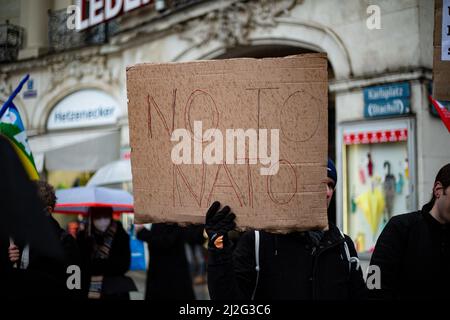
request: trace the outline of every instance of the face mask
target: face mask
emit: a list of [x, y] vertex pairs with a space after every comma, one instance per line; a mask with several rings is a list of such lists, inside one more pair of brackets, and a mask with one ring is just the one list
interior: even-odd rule
[[102, 232], [105, 232], [108, 228], [111, 222], [111, 219], [109, 218], [100, 218], [98, 219], [94, 219], [93, 223], [96, 229], [97, 229]]

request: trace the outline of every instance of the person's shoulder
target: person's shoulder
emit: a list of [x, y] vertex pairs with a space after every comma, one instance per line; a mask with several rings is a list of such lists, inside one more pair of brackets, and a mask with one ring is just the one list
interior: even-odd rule
[[61, 229], [60, 232], [60, 238], [63, 243], [72, 243], [76, 242], [76, 240], [74, 236], [65, 230], [63, 229]]
[[420, 211], [416, 211], [414, 212], [406, 213], [393, 216], [388, 222], [387, 226], [392, 227], [403, 228], [407, 228], [412, 226], [422, 220], [422, 215]]
[[332, 240], [337, 241], [341, 240], [343, 237], [347, 242], [348, 240], [352, 241], [350, 237], [343, 232], [337, 225], [331, 222], [329, 222], [328, 228], [324, 233], [327, 237], [328, 238]]
[[116, 225], [116, 229], [119, 230], [125, 230], [125, 229], [121, 221], [119, 220], [114, 220], [114, 222]]
[[87, 230], [83, 229], [77, 231], [76, 238], [77, 242], [81, 242], [85, 240], [87, 236]]
[[249, 229], [245, 231], [240, 235], [239, 241], [243, 241], [246, 242], [251, 241], [253, 242], [255, 238], [255, 232], [257, 232], [261, 234], [262, 231], [259, 230]]
[[383, 239], [384, 242], [387, 239], [393, 238], [400, 239], [405, 239], [412, 229], [414, 229], [423, 219], [422, 215], [420, 211], [415, 211], [417, 212], [412, 212], [398, 215], [391, 217], [385, 227], [384, 227], [379, 239]]
[[336, 238], [336, 242], [343, 238], [347, 245], [354, 246], [354, 243], [351, 237], [342, 231], [336, 226], [331, 227], [331, 223], [328, 231], [326, 232], [330, 232], [333, 233]]
[[255, 247], [256, 236], [258, 233], [259, 237], [259, 242], [263, 242], [272, 237], [273, 237], [273, 234], [263, 230], [252, 229], [248, 229], [241, 234], [239, 238], [239, 245], [250, 246], [253, 248]]
[[126, 231], [121, 222], [116, 220], [115, 222], [116, 224], [116, 233], [120, 234], [124, 234], [128, 235], [127, 231]]
[[260, 241], [264, 241], [272, 239], [276, 236], [278, 237], [282, 237], [287, 235], [288, 234], [275, 233], [268, 231], [264, 230], [253, 229], [246, 231], [244, 234], [246, 237], [254, 242], [256, 236], [258, 233]]
[[344, 235], [344, 240], [348, 243], [349, 243], [353, 244], [353, 240], [352, 239], [349, 235], [345, 234]]

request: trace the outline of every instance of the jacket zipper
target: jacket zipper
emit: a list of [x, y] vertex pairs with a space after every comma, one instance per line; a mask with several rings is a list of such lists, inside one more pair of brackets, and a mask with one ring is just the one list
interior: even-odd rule
[[[313, 300], [317, 300], [317, 296], [316, 283], [316, 273], [318, 261], [321, 254], [329, 249], [331, 249], [345, 242], [345, 239], [341, 239], [341, 240], [333, 244], [318, 251], [316, 256], [315, 257], [313, 271], [312, 283], [313, 295]], [[316, 247], [314, 247], [313, 250], [312, 255], [314, 255], [316, 251]]]

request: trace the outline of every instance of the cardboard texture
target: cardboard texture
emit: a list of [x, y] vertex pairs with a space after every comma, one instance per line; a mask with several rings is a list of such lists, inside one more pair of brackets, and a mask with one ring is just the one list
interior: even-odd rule
[[[327, 224], [326, 186], [323, 182], [327, 175], [327, 80], [327, 59], [325, 54], [308, 54], [282, 58], [218, 60], [160, 64], [140, 64], [127, 68], [127, 88], [134, 200], [137, 223], [175, 222], [181, 224], [204, 223], [206, 211], [215, 199], [230, 206], [237, 217], [236, 221], [239, 229], [256, 228], [283, 233], [294, 230], [323, 229]], [[279, 172], [275, 175], [261, 175], [260, 168], [271, 166], [259, 163], [249, 164], [247, 142], [244, 164], [174, 164], [171, 157], [172, 148], [179, 142], [169, 140], [174, 129], [183, 128], [195, 132], [195, 121], [202, 121], [203, 131], [214, 127], [222, 133], [225, 145], [226, 129], [279, 129]], [[202, 140], [202, 135], [193, 137], [192, 144]], [[203, 152], [210, 142], [202, 141]], [[268, 145], [269, 152], [271, 143], [269, 138]]]
[[434, 38], [433, 45], [434, 43], [433, 72], [433, 97], [438, 100], [446, 101], [450, 101], [450, 61], [441, 61], [442, 54], [441, 56], [442, 26], [442, 12], [443, 0], [435, 0], [435, 15]]

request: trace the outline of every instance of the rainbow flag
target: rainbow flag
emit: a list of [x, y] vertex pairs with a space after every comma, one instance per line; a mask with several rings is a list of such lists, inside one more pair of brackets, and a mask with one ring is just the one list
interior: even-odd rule
[[29, 147], [27, 136], [26, 132], [17, 107], [14, 105], [13, 100], [20, 91], [30, 76], [26, 75], [19, 85], [0, 109], [0, 133], [10, 141], [22, 162], [29, 176], [33, 180], [38, 180], [39, 176], [34, 161], [32, 153]]

